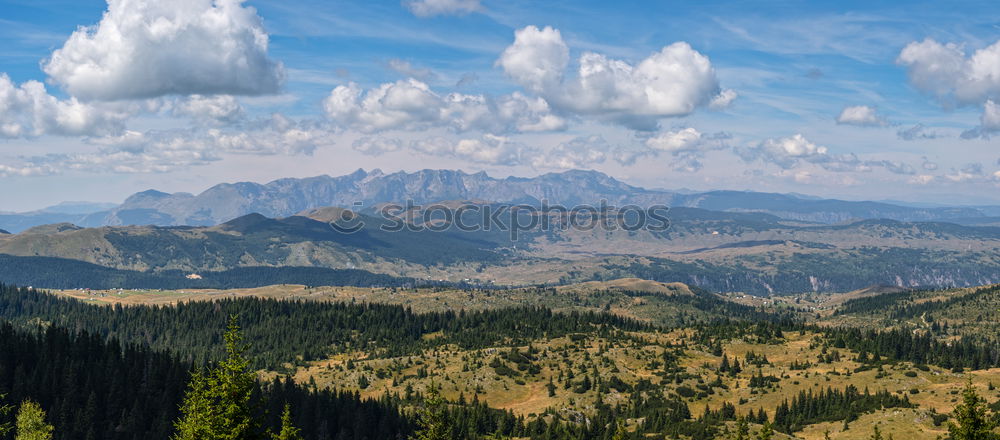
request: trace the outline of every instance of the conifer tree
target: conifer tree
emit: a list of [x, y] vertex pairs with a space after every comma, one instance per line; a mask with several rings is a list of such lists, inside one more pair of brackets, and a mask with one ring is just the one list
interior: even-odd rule
[[291, 408], [289, 404], [285, 404], [281, 420], [281, 429], [279, 433], [272, 435], [273, 440], [303, 440], [299, 429], [295, 427], [291, 419]]
[[987, 408], [985, 400], [977, 393], [970, 377], [963, 392], [963, 402], [956, 407], [954, 415], [957, 423], [949, 423], [948, 427], [951, 440], [999, 440], [1000, 436], [994, 431], [997, 426], [996, 422], [987, 415]]
[[436, 384], [432, 383], [428, 388], [423, 407], [419, 413], [418, 430], [411, 438], [411, 440], [449, 440], [453, 437], [452, 433], [453, 429], [448, 422], [447, 415], [447, 410], [444, 399], [440, 396], [440, 391]]
[[737, 421], [737, 433], [736, 440], [749, 440], [749, 433], [750, 431], [749, 424], [746, 417], [740, 416]]
[[883, 440], [883, 438], [881, 434], [881, 432], [878, 426], [873, 427], [873, 434], [868, 438], [871, 440]]
[[231, 316], [226, 332], [224, 336], [227, 356], [223, 361], [206, 372], [196, 372], [193, 376], [181, 407], [182, 417], [175, 424], [177, 432], [174, 440], [199, 440], [207, 438], [222, 440], [251, 440], [259, 438], [259, 428], [254, 418], [251, 397], [256, 384], [256, 377], [245, 354], [247, 348], [235, 316]]
[[757, 440], [770, 440], [773, 438], [774, 432], [771, 422], [765, 422], [762, 427], [759, 433], [758, 432]]
[[16, 426], [16, 440], [51, 440], [54, 427], [45, 421], [46, 414], [40, 405], [30, 400], [22, 402], [17, 415]]

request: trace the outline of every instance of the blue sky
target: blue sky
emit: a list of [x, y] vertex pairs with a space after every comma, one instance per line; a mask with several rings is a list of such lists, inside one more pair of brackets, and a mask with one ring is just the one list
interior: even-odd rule
[[198, 192], [218, 182], [345, 174], [359, 168], [389, 171], [446, 168], [525, 176], [576, 168], [597, 169], [637, 185], [661, 188], [728, 189], [802, 193], [849, 199], [890, 199], [937, 203], [1000, 204], [1000, 7], [992, 2], [754, 2], [406, 0], [402, 1], [291, 1], [177, 0], [164, 6], [150, 0], [0, 1], [0, 211], [26, 211], [65, 200], [119, 201], [143, 189]]

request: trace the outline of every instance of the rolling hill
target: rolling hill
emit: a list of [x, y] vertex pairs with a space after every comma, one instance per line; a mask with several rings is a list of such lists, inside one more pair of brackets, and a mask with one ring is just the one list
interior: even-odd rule
[[[670, 211], [670, 228], [662, 231], [558, 227], [543, 228], [540, 221], [515, 236], [502, 228], [461, 230], [440, 219], [409, 224], [417, 227], [394, 232], [381, 228], [395, 223], [395, 219], [355, 213], [338, 208], [317, 208], [279, 219], [256, 214], [246, 215], [215, 226], [128, 226], [85, 228], [65, 223], [34, 227], [16, 235], [0, 235], [0, 254], [24, 257], [48, 257], [79, 261], [113, 269], [155, 274], [171, 271], [187, 273], [214, 272], [257, 267], [310, 267], [339, 270], [354, 270], [424, 280], [514, 285], [562, 283], [635, 277], [663, 282], [680, 282], [714, 291], [771, 294], [852, 290], [874, 285], [909, 287], [960, 287], [1000, 282], [1000, 228], [966, 226], [944, 223], [867, 220], [831, 225], [787, 221], [771, 214], [710, 211], [697, 208], [677, 208]], [[357, 232], [330, 226], [346, 216], [365, 225]], [[441, 231], [419, 229], [419, 225], [441, 227]]]

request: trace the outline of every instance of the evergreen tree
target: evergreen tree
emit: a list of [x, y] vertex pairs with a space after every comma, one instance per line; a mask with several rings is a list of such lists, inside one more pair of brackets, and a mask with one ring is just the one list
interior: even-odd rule
[[226, 347], [226, 358], [206, 373], [195, 373], [181, 408], [182, 416], [176, 423], [177, 434], [174, 440], [193, 440], [207, 438], [222, 440], [250, 440], [259, 438], [259, 430], [251, 403], [252, 394], [256, 384], [255, 374], [250, 368], [250, 362], [245, 355], [247, 348], [235, 316], [231, 316], [224, 338]]
[[281, 429], [279, 433], [272, 435], [273, 440], [303, 440], [299, 429], [293, 425], [291, 417], [291, 409], [290, 405], [286, 404], [283, 411], [281, 421]]
[[429, 387], [424, 401], [424, 405], [419, 414], [419, 428], [415, 434], [411, 437], [411, 440], [450, 440], [453, 436], [453, 429], [448, 422], [447, 408], [438, 388], [433, 382]]
[[765, 422], [762, 427], [759, 433], [758, 432], [757, 440], [771, 440], [774, 435], [774, 431], [771, 422]]
[[997, 423], [987, 415], [987, 408], [985, 400], [977, 394], [970, 377], [963, 392], [963, 402], [956, 407], [954, 417], [958, 423], [949, 423], [949, 432], [951, 440], [1000, 440], [1000, 435], [994, 432]]
[[868, 438], [871, 440], [883, 440], [883, 438], [881, 434], [881, 432], [878, 426], [873, 427], [873, 434]]
[[737, 431], [736, 440], [749, 440], [749, 433], [750, 431], [749, 424], [746, 418], [741, 416], [737, 421]]
[[192, 440], [210, 438], [214, 432], [213, 425], [215, 417], [215, 413], [213, 390], [205, 372], [199, 369], [193, 373], [181, 407], [182, 418], [175, 423], [176, 433], [173, 440]]
[[16, 440], [50, 440], [54, 429], [52, 425], [48, 424], [45, 420], [46, 414], [40, 405], [30, 400], [26, 400], [21, 405], [17, 414], [16, 429]]

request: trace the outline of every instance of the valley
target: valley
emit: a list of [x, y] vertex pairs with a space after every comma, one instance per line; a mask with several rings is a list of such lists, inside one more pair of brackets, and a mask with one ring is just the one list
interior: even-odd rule
[[[677, 283], [667, 284], [638, 279], [619, 279], [546, 288], [501, 289], [334, 287], [279, 285], [251, 289], [166, 291], [58, 291], [53, 294], [87, 304], [84, 309], [167, 307], [216, 303], [228, 308], [248, 300], [280, 301], [295, 304], [389, 304], [419, 313], [500, 313], [527, 307], [559, 314], [609, 313], [635, 320], [540, 333], [527, 327], [499, 336], [465, 340], [449, 326], [418, 331], [420, 344], [410, 347], [358, 339], [322, 355], [294, 356], [257, 372], [263, 381], [286, 377], [321, 388], [352, 392], [364, 399], [400, 399], [404, 408], [420, 400], [420, 395], [435, 387], [445, 400], [459, 406], [484, 404], [521, 418], [574, 425], [615, 413], [631, 432], [701, 438], [708, 428], [714, 438], [735, 438], [738, 417], [747, 417], [752, 430], [761, 430], [760, 410], [779, 432], [776, 438], [833, 439], [867, 438], [875, 428], [899, 438], [932, 439], [948, 433], [947, 424], [968, 380], [985, 400], [1000, 411], [1000, 365], [995, 314], [1000, 313], [1000, 286], [929, 291], [882, 288], [843, 293], [811, 293], [800, 296], [754, 297], [740, 294], [718, 295]], [[895, 329], [929, 336], [927, 351], [911, 344], [911, 351], [892, 350], [894, 342], [872, 345], [850, 332], [872, 331], [890, 338]], [[850, 393], [850, 406], [813, 415], [800, 406], [831, 393]], [[653, 408], [684, 408], [669, 425], [658, 425], [648, 417]], [[968, 341], [961, 357], [954, 357], [933, 341]], [[252, 324], [263, 316], [246, 321], [247, 329], [259, 335], [270, 332]], [[291, 328], [277, 322], [272, 314], [267, 328]], [[967, 356], [980, 350], [987, 357]]]

